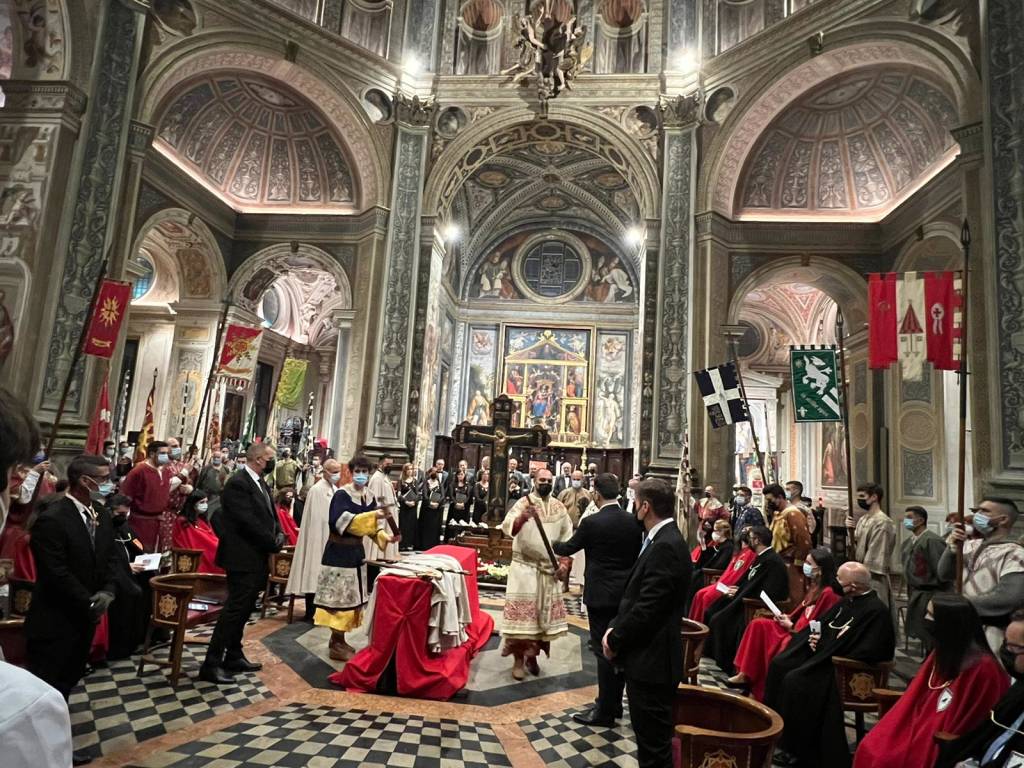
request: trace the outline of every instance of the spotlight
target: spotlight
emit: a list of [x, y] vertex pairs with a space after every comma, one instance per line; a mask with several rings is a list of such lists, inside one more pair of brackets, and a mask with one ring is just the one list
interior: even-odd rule
[[452, 243], [457, 241], [461, 234], [461, 228], [455, 223], [449, 223], [442, 229], [442, 236], [445, 243]]
[[408, 75], [415, 77], [421, 74], [423, 70], [423, 65], [419, 58], [414, 54], [410, 54], [404, 59], [403, 68]]
[[674, 58], [674, 69], [681, 74], [691, 74], [695, 72], [699, 69], [699, 62], [695, 50], [689, 48], [685, 48], [678, 52]]
[[638, 226], [632, 226], [627, 231], [625, 237], [627, 244], [635, 247], [640, 245], [644, 240], [645, 234], [643, 229]]

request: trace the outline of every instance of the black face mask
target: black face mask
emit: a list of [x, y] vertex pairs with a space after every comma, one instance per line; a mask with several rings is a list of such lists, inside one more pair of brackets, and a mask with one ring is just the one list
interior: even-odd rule
[[1024, 680], [1024, 673], [1020, 672], [1015, 669], [1016, 658], [1014, 654], [1010, 653], [1004, 642], [998, 652], [999, 659], [1007, 673], [1017, 681]]
[[264, 470], [264, 474], [269, 474], [273, 472], [275, 468], [276, 464], [276, 459], [270, 459], [267, 463]]
[[119, 527], [125, 524], [127, 520], [127, 516], [123, 514], [114, 514], [112, 517], [112, 523], [115, 527]]
[[863, 499], [858, 499], [857, 502], [858, 506], [863, 510], [867, 511], [870, 510], [871, 505], [867, 500]]
[[546, 482], [544, 483], [538, 483], [536, 488], [538, 495], [544, 498], [548, 497], [552, 491], [552, 485]]

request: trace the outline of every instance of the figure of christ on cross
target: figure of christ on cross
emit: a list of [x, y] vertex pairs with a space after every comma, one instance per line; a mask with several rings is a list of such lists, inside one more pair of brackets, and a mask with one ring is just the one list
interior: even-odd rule
[[492, 404], [492, 427], [480, 426], [464, 422], [453, 429], [452, 438], [458, 443], [493, 444], [493, 451], [490, 472], [490, 492], [484, 521], [491, 527], [500, 525], [505, 518], [508, 495], [508, 476], [507, 469], [509, 445], [514, 444], [530, 448], [544, 448], [549, 444], [550, 438], [546, 430], [538, 426], [527, 429], [511, 427], [513, 401], [506, 394], [500, 394]]

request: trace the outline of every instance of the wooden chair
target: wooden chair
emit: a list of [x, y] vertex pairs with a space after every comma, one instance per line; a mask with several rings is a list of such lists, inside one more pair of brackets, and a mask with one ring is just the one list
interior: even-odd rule
[[261, 618], [265, 618], [268, 604], [273, 601], [281, 605], [286, 598], [288, 602], [288, 614], [287, 621], [289, 625], [293, 622], [294, 607], [296, 595], [285, 593], [286, 587], [289, 578], [294, 556], [294, 550], [289, 547], [280, 552], [270, 554], [269, 559], [269, 571], [268, 578], [262, 601]]
[[22, 618], [26, 617], [30, 609], [34, 587], [34, 582], [19, 580], [12, 580], [8, 582], [9, 586], [9, 594], [10, 604], [9, 615], [13, 618]]
[[861, 741], [865, 733], [864, 715], [866, 712], [875, 713], [879, 712], [879, 701], [875, 694], [875, 689], [886, 689], [893, 662], [885, 662], [870, 664], [841, 657], [833, 657], [837, 689], [840, 696], [841, 706], [844, 712], [854, 712], [857, 745]]
[[[186, 638], [187, 631], [196, 626], [214, 621], [219, 614], [226, 596], [226, 577], [218, 574], [174, 573], [150, 578], [152, 597], [152, 613], [138, 667], [138, 676], [142, 675], [147, 664], [171, 668], [170, 682], [173, 686], [177, 684], [180, 674], [183, 646], [186, 642], [192, 644], [208, 644], [208, 641], [195, 638]], [[167, 629], [171, 634], [168, 656], [166, 660], [156, 658], [151, 652], [160, 646], [152, 646], [152, 635], [155, 628]], [[202, 604], [207, 610], [190, 609], [190, 603]]]
[[698, 685], [698, 675], [703, 646], [710, 632], [708, 626], [698, 622], [684, 618], [682, 622], [681, 634], [683, 645], [684, 678], [691, 685]]
[[782, 718], [774, 711], [754, 700], [716, 689], [699, 687], [683, 684], [677, 689], [673, 714], [675, 737], [673, 741], [674, 765], [680, 768], [699, 768], [707, 766], [769, 766], [776, 741], [784, 728]]
[[[752, 620], [756, 618], [772, 618], [773, 614], [759, 598], [743, 598], [745, 625], [749, 625]], [[781, 601], [776, 601], [776, 604], [782, 613], [787, 614], [793, 609], [792, 600], [788, 598]]]
[[25, 666], [27, 662], [27, 650], [24, 632], [24, 618], [13, 618], [0, 621], [0, 648], [7, 663], [18, 666]]
[[180, 548], [171, 548], [171, 572], [175, 574], [198, 573], [203, 550]]
[[720, 578], [724, 572], [724, 570], [706, 569], [702, 569], [703, 583], [704, 587], [710, 586], [716, 583]]
[[885, 688], [874, 688], [872, 693], [877, 701], [878, 718], [880, 719], [886, 715], [897, 702], [904, 692]]

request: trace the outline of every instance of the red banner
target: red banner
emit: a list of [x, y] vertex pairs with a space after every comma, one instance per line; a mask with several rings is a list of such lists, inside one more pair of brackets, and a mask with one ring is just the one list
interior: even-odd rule
[[109, 439], [111, 432], [111, 421], [112, 417], [109, 403], [108, 378], [103, 383], [99, 397], [89, 430], [84, 453], [103, 456], [103, 443]]
[[106, 358], [112, 357], [124, 316], [128, 307], [131, 289], [131, 283], [109, 280], [104, 280], [97, 296], [85, 341], [84, 352], [90, 355]]
[[226, 332], [219, 360], [218, 374], [236, 381], [239, 385], [246, 386], [251, 380], [256, 367], [262, 334], [262, 328], [254, 328], [238, 325], [229, 325]]

